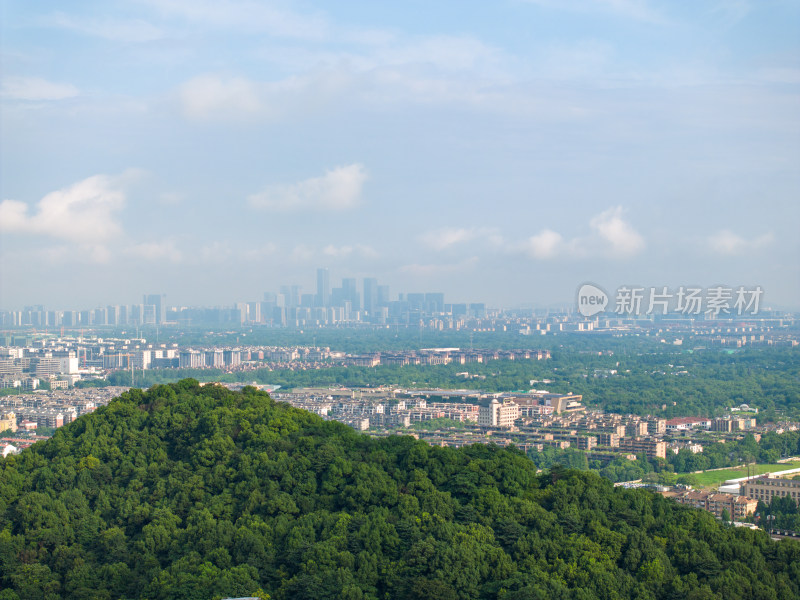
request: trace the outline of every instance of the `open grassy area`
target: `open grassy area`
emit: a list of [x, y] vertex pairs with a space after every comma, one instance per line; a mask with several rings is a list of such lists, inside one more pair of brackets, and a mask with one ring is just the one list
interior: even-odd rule
[[[707, 487], [715, 487], [727, 480], [744, 477], [748, 476], [748, 471], [746, 467], [741, 467], [710, 471], [694, 474], [697, 479], [700, 486]], [[788, 470], [796, 468], [800, 468], [800, 462], [790, 462], [792, 463], [774, 464], [762, 464], [750, 465], [750, 475], [767, 473]]]

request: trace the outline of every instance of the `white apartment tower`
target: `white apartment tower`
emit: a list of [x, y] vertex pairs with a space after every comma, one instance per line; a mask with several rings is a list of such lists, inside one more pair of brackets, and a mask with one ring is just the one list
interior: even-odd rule
[[479, 426], [496, 427], [510, 428], [514, 425], [514, 421], [519, 418], [520, 414], [519, 406], [513, 402], [507, 402], [501, 403], [495, 397], [488, 406], [481, 406], [479, 410], [478, 421]]

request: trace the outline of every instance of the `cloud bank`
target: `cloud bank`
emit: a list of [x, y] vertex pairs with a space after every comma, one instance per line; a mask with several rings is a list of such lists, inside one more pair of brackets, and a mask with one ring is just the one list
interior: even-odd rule
[[493, 246], [499, 246], [503, 244], [503, 239], [495, 228], [462, 228], [446, 227], [441, 229], [425, 232], [420, 236], [420, 240], [427, 246], [435, 250], [439, 251], [470, 242], [486, 242]]
[[645, 246], [644, 240], [640, 234], [622, 218], [623, 208], [619, 206], [607, 210], [593, 218], [590, 222], [591, 227], [599, 237], [605, 243], [611, 254], [618, 257], [628, 257], [639, 253]]
[[126, 198], [124, 188], [134, 172], [128, 172], [120, 176], [97, 175], [87, 178], [72, 185], [47, 194], [32, 208], [25, 202], [9, 199], [0, 202], [0, 231], [11, 233], [37, 234], [82, 243], [102, 243], [110, 240], [123, 231], [118, 219], [118, 213], [125, 203]]
[[749, 239], [747, 239], [729, 230], [722, 230], [711, 236], [708, 240], [708, 244], [712, 251], [724, 256], [735, 256], [745, 254], [759, 249], [771, 244], [774, 240], [774, 236], [771, 232]]
[[534, 260], [549, 260], [561, 258], [579, 259], [596, 256], [614, 259], [627, 259], [640, 253], [645, 247], [644, 238], [623, 217], [624, 209], [620, 206], [608, 209], [592, 217], [588, 223], [591, 234], [586, 236], [567, 239], [559, 232], [546, 228], [522, 241], [506, 241], [504, 236], [495, 228], [461, 228], [447, 227], [422, 233], [419, 239], [428, 247], [436, 251], [443, 251], [462, 246], [468, 243], [474, 246], [480, 242], [488, 242], [488, 246], [494, 250], [516, 254], [522, 254]]
[[17, 76], [4, 78], [0, 95], [4, 98], [12, 100], [35, 101], [50, 101], [66, 99], [78, 96], [79, 92], [77, 88], [70, 84], [57, 83], [36, 77], [22, 77]]
[[286, 212], [300, 210], [342, 211], [353, 208], [359, 204], [363, 185], [367, 178], [367, 172], [362, 164], [357, 163], [346, 166], [342, 166], [326, 171], [324, 175], [291, 184], [268, 185], [262, 192], [248, 196], [248, 202], [252, 208], [278, 212]]

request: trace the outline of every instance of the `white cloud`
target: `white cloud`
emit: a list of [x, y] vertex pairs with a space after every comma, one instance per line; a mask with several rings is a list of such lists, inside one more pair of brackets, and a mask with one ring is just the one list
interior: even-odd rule
[[291, 253], [290, 258], [293, 262], [301, 263], [305, 263], [311, 261], [315, 256], [314, 250], [310, 247], [304, 244], [297, 244], [293, 249]]
[[525, 249], [527, 253], [531, 258], [540, 259], [548, 259], [556, 256], [560, 247], [562, 246], [563, 238], [558, 232], [546, 229], [536, 235], [529, 238], [524, 244]]
[[440, 229], [429, 231], [424, 233], [420, 236], [420, 240], [429, 247], [435, 250], [440, 251], [462, 243], [477, 241], [487, 242], [493, 246], [499, 246], [503, 244], [503, 238], [495, 228], [456, 228], [446, 227]]
[[372, 67], [395, 65], [430, 65], [446, 71], [469, 71], [474, 74], [476, 70], [488, 72], [490, 68], [496, 70], [500, 65], [503, 54], [500, 50], [487, 45], [474, 37], [466, 36], [436, 35], [410, 40], [404, 44], [387, 45], [377, 50], [374, 54]]
[[27, 203], [8, 199], [0, 202], [0, 231], [39, 234], [85, 244], [107, 242], [123, 232], [116, 215], [125, 203], [124, 185], [137, 173], [130, 171], [120, 176], [95, 175], [60, 190], [49, 193], [38, 202], [35, 209], [31, 212]]
[[417, 263], [405, 265], [399, 268], [400, 272], [416, 276], [429, 277], [437, 276], [449, 273], [468, 271], [474, 268], [479, 262], [478, 256], [473, 256], [456, 263], [436, 264], [419, 264]]
[[177, 192], [165, 192], [160, 194], [159, 198], [160, 202], [166, 205], [177, 205], [182, 203], [185, 199], [185, 195], [181, 193]]
[[349, 245], [336, 246], [331, 244], [322, 249], [322, 253], [325, 257], [334, 258], [347, 258], [353, 256], [359, 256], [365, 258], [374, 258], [378, 256], [378, 253], [370, 246], [359, 244], [353, 246]]
[[88, 17], [77, 17], [69, 16], [63, 13], [57, 13], [45, 21], [46, 24], [84, 34], [117, 42], [126, 42], [139, 43], [157, 40], [164, 37], [164, 33], [161, 29], [142, 19], [123, 19]]
[[15, 77], [4, 77], [0, 96], [7, 99], [34, 101], [60, 100], [75, 97], [80, 93], [74, 85], [51, 82], [41, 78], [33, 77]]
[[163, 240], [163, 241], [139, 243], [129, 247], [125, 252], [127, 255], [149, 261], [168, 261], [174, 263], [182, 262], [183, 256], [173, 240]]
[[559, 43], [550, 45], [542, 54], [537, 66], [540, 76], [553, 80], [560, 81], [570, 80], [575, 81], [596, 79], [609, 72], [609, 67], [613, 64], [614, 52], [613, 46], [609, 42], [593, 39], [587, 39], [569, 43]]
[[237, 119], [245, 118], [263, 113], [265, 106], [262, 101], [258, 86], [249, 80], [238, 77], [233, 77], [225, 79], [212, 75], [201, 75], [186, 82], [179, 88], [179, 97], [182, 109], [186, 116], [193, 119], [206, 119], [211, 117]]
[[595, 216], [590, 220], [589, 225], [592, 231], [591, 235], [566, 239], [559, 233], [550, 229], [544, 229], [520, 243], [508, 245], [508, 250], [521, 253], [538, 260], [546, 260], [558, 258], [583, 259], [595, 256], [604, 256], [610, 258], [627, 258], [639, 253], [646, 246], [643, 237], [628, 223], [622, 217], [623, 207], [614, 207]]
[[181, 84], [177, 89], [176, 96], [180, 111], [185, 118], [196, 120], [251, 121], [276, 121], [285, 116], [300, 114], [304, 116], [320, 111], [339, 99], [346, 98], [351, 102], [364, 96], [366, 85], [360, 74], [342, 65], [327, 68], [313, 69], [307, 74], [291, 76], [273, 81], [258, 80], [237, 76], [230, 76], [211, 73], [197, 76]]
[[740, 236], [729, 230], [722, 230], [709, 237], [708, 244], [711, 249], [718, 254], [730, 256], [740, 255], [757, 250], [770, 244], [774, 241], [774, 236], [771, 232], [749, 239]]
[[275, 259], [278, 252], [278, 245], [272, 242], [268, 242], [259, 247], [246, 249], [242, 254], [243, 258], [247, 260], [260, 261], [271, 258]]
[[619, 206], [607, 210], [591, 219], [590, 226], [599, 237], [609, 248], [612, 255], [619, 257], [628, 257], [639, 253], [645, 246], [643, 237], [629, 224], [622, 217], [623, 208]]
[[[542, 118], [576, 119], [586, 115], [573, 105], [591, 103], [570, 100], [565, 107], [565, 98], [554, 98], [519, 86], [520, 78], [509, 73], [518, 68], [516, 59], [471, 37], [445, 36], [427, 36], [419, 38], [407, 38], [399, 42], [346, 50], [290, 44], [264, 46], [258, 57], [290, 75], [272, 78], [206, 73], [182, 83], [176, 93], [181, 113], [192, 120], [277, 121], [288, 116], [322, 113], [343, 106], [367, 106], [371, 110], [407, 109], [410, 104], [422, 106], [457, 106], [495, 113], [513, 112], [538, 115]], [[596, 59], [581, 68], [595, 74]], [[596, 56], [591, 49], [585, 49], [582, 56]], [[563, 67], [559, 59], [556, 69]]]
[[565, 10], [582, 13], [606, 13], [634, 20], [655, 23], [663, 23], [666, 19], [646, 0], [526, 0], [530, 3], [553, 9]]
[[318, 14], [302, 14], [273, 6], [268, 3], [249, 0], [230, 0], [223, 2], [216, 0], [141, 0], [163, 15], [169, 17], [177, 18], [203, 26], [218, 29], [234, 29], [238, 32], [265, 33], [275, 36], [318, 41], [330, 36], [330, 25], [324, 17]]
[[74, 265], [79, 263], [86, 264], [106, 264], [110, 262], [112, 257], [112, 252], [105, 244], [92, 244], [90, 243], [73, 245], [65, 244], [60, 244], [53, 246], [47, 246], [35, 251], [35, 255], [45, 264], [56, 265]]
[[357, 163], [339, 167], [326, 171], [323, 176], [311, 178], [292, 184], [268, 185], [262, 192], [248, 196], [248, 202], [253, 208], [283, 212], [287, 211], [311, 209], [338, 211], [353, 208], [359, 203], [363, 185], [367, 178], [366, 170], [362, 164]]
[[232, 253], [231, 247], [225, 242], [215, 241], [202, 247], [200, 251], [200, 257], [204, 263], [210, 262], [219, 264], [225, 262]]
[[477, 236], [475, 229], [453, 228], [446, 228], [428, 232], [421, 236], [422, 241], [427, 245], [436, 250], [441, 250], [460, 243], [472, 240]]

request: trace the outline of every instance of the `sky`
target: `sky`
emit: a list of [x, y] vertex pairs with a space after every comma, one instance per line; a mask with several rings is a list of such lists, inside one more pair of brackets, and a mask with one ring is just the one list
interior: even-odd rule
[[447, 302], [485, 302], [493, 307], [542, 306], [571, 301], [579, 284], [663, 286], [762, 286], [764, 306], [800, 310], [800, 3], [793, 1], [528, 0], [407, 2], [205, 0], [3, 1], [0, 21], [0, 310], [35, 304], [64, 309], [140, 302], [143, 293], [166, 293], [168, 305], [222, 305], [262, 299], [263, 293], [293, 283], [313, 294], [316, 267], [328, 267], [334, 287], [342, 277], [375, 276], [393, 292], [444, 291]]

